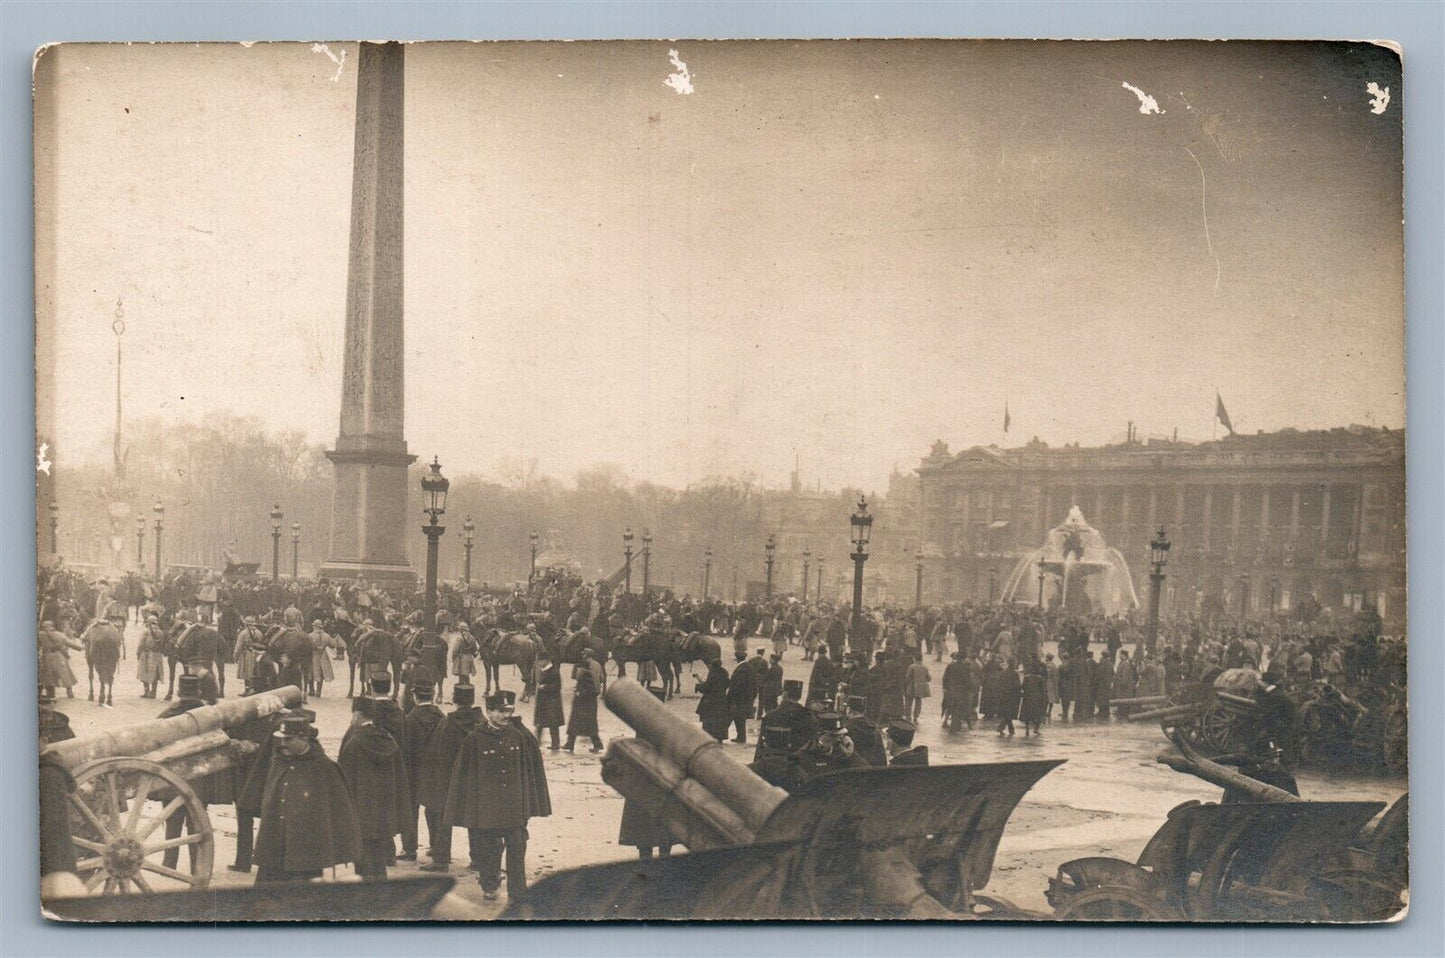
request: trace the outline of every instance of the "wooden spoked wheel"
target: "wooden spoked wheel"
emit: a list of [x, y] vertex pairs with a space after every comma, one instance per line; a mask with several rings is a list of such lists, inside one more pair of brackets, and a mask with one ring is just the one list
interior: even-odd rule
[[[138, 758], [122, 757], [98, 760], [80, 767], [74, 774], [76, 789], [70, 796], [72, 839], [76, 851], [77, 873], [90, 893], [101, 895], [204, 888], [211, 879], [214, 855], [213, 831], [205, 807], [185, 780], [161, 765]], [[166, 821], [174, 817], [182, 826], [181, 835], [166, 837]], [[174, 865], [165, 863], [166, 852], [173, 852]], [[175, 867], [184, 856], [189, 871]]]
[[1067, 921], [1180, 921], [1182, 916], [1170, 905], [1131, 887], [1125, 886], [1101, 886], [1071, 894], [1063, 905], [1053, 913], [1054, 919]]
[[1216, 704], [1211, 706], [1200, 715], [1198, 726], [1197, 743], [1202, 746], [1220, 753], [1230, 751], [1235, 745], [1237, 736], [1235, 726], [1237, 716], [1229, 708]]

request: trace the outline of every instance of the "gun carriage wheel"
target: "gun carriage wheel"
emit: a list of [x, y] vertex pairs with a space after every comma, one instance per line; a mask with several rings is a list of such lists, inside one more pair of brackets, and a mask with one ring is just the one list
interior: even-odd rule
[[1054, 919], [1069, 921], [1177, 921], [1183, 919], [1177, 910], [1156, 898], [1128, 885], [1094, 887], [1069, 895], [1062, 906], [1054, 912]]
[[[70, 796], [73, 839], [77, 854], [77, 872], [89, 892], [101, 895], [202, 888], [210, 883], [214, 856], [213, 830], [205, 806], [185, 780], [161, 764], [138, 758], [115, 757], [90, 762], [75, 770], [76, 789]], [[180, 848], [187, 849], [188, 872], [164, 864], [165, 852], [175, 850], [178, 865]], [[183, 817], [183, 834], [167, 839], [164, 826], [171, 816]]]

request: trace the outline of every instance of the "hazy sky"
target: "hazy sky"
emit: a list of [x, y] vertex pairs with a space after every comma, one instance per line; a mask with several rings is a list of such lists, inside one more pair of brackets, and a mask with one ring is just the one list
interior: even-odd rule
[[[717, 473], [752, 472], [781, 484], [799, 454], [805, 481], [882, 487], [893, 464], [912, 469], [936, 437], [960, 445], [1000, 441], [1005, 398], [1014, 423], [1008, 441], [1105, 442], [1134, 420], [1143, 432], [1209, 438], [1216, 387], [1240, 430], [1404, 422], [1401, 202], [1401, 80], [1394, 54], [1367, 46], [1137, 43], [412, 44], [406, 53], [406, 435], [412, 451], [460, 473], [536, 457], [541, 471], [566, 478], [593, 461], [618, 462], [633, 476], [678, 485]], [[307, 44], [235, 45], [63, 47], [57, 54], [55, 209], [54, 322], [57, 376], [54, 435], [62, 455], [108, 457], [113, 404], [115, 302], [124, 302], [126, 414], [189, 417], [228, 408], [331, 444], [338, 430], [355, 86], [355, 46], [331, 44], [342, 65]], [[694, 93], [667, 86], [670, 47], [687, 66]], [[1383, 114], [1372, 112], [1368, 82], [1391, 89]]]

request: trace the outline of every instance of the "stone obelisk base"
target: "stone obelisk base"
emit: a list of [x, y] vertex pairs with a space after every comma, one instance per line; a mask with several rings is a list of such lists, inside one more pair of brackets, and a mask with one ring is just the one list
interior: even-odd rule
[[408, 467], [416, 457], [405, 452], [405, 442], [359, 442], [353, 437], [340, 437], [335, 450], [326, 452], [335, 469], [331, 547], [318, 575], [333, 579], [354, 579], [362, 577], [374, 584], [415, 584], [416, 576], [404, 554]]

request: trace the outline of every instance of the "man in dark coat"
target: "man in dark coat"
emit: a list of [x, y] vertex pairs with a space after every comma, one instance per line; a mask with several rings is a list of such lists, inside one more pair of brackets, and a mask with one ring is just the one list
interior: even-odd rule
[[406, 715], [403, 724], [402, 752], [405, 759], [410, 806], [402, 831], [402, 853], [396, 857], [404, 861], [416, 861], [418, 844], [417, 818], [421, 802], [417, 793], [419, 771], [422, 755], [430, 735], [445, 717], [441, 710], [434, 704], [435, 686], [422, 684], [414, 674], [408, 690], [415, 702]]
[[460, 680], [453, 688], [454, 711], [444, 717], [427, 739], [418, 762], [416, 781], [416, 801], [423, 807], [429, 838], [429, 863], [420, 866], [422, 871], [445, 872], [450, 868], [451, 856], [452, 825], [445, 824], [444, 815], [455, 761], [464, 740], [482, 721], [482, 711], [475, 706], [475, 686]]
[[728, 699], [729, 679], [728, 673], [719, 660], [709, 663], [708, 673], [704, 680], [696, 685], [696, 690], [701, 697], [695, 713], [700, 717], [703, 730], [720, 742], [726, 738], [728, 727], [731, 721], [731, 712]]
[[888, 725], [885, 741], [889, 758], [888, 765], [893, 766], [929, 766], [928, 746], [912, 745], [917, 727], [907, 720], [896, 720]]
[[559, 666], [546, 651], [540, 651], [536, 665], [537, 675], [534, 720], [535, 733], [540, 740], [544, 729], [550, 734], [550, 750], [557, 751], [560, 747], [560, 729], [565, 722], [562, 694], [562, 674]]
[[942, 677], [943, 700], [942, 705], [944, 730], [957, 732], [962, 722], [972, 729], [977, 714], [974, 704], [977, 692], [974, 683], [970, 681], [970, 670], [962, 652], [955, 652]]
[[807, 691], [807, 704], [824, 700], [831, 701], [836, 694], [840, 673], [837, 661], [832, 658], [826, 646], [820, 646], [817, 650], [817, 655], [809, 679]]
[[281, 719], [267, 771], [254, 857], [258, 868], [257, 883], [317, 878], [331, 865], [357, 861], [360, 855], [360, 841], [354, 804], [345, 778], [337, 764], [327, 757], [316, 739], [316, 730], [307, 719], [287, 715]]
[[501, 879], [500, 872], [504, 847], [509, 900], [516, 901], [526, 892], [525, 859], [529, 818], [550, 816], [552, 809], [541, 755], [536, 739], [518, 722], [512, 722], [515, 694], [504, 690], [487, 697], [484, 719], [465, 739], [454, 766], [444, 823], [468, 828], [473, 866], [478, 872], [485, 900], [496, 900]]
[[843, 716], [837, 713], [825, 713], [819, 716], [820, 729], [816, 738], [808, 747], [794, 754], [805, 781], [836, 771], [869, 768], [870, 764], [859, 755], [844, 723]]
[[760, 720], [777, 708], [779, 699], [783, 692], [784, 678], [784, 671], [778, 654], [774, 653], [760, 678], [758, 706], [756, 717]]
[[[817, 715], [800, 703], [804, 684], [799, 680], [785, 680], [782, 684], [782, 702], [763, 717], [763, 728], [782, 728], [788, 730], [788, 739], [784, 750], [789, 753], [805, 747], [816, 738], [819, 726]], [[761, 758], [768, 745], [760, 735], [754, 758], [755, 763]]]
[[574, 694], [570, 716], [567, 727], [567, 741], [564, 749], [573, 752], [577, 738], [582, 736], [591, 740], [593, 753], [602, 752], [603, 745], [599, 733], [597, 701], [599, 692], [596, 678], [590, 668], [586, 667], [584, 658], [584, 667], [578, 668], [574, 682]]
[[866, 714], [866, 699], [858, 694], [847, 697], [844, 718], [844, 728], [859, 758], [869, 766], [882, 767], [887, 766], [887, 757], [880, 729]]
[[1093, 678], [1093, 699], [1097, 713], [1097, 721], [1108, 722], [1111, 718], [1110, 711], [1114, 674], [1113, 659], [1112, 655], [1105, 655], [1096, 663]]
[[369, 697], [354, 699], [352, 724], [342, 739], [337, 762], [350, 788], [355, 805], [360, 838], [360, 855], [356, 862], [356, 873], [364, 879], [386, 879], [386, 867], [395, 855], [394, 837], [405, 830], [405, 823], [412, 806], [407, 787], [407, 770], [401, 747], [395, 738], [376, 723], [378, 699]]
[[841, 662], [844, 654], [847, 637], [847, 631], [840, 614], [835, 614], [830, 619], [825, 632], [826, 642], [834, 662]]
[[732, 741], [741, 744], [746, 744], [747, 736], [747, 720], [753, 716], [754, 704], [758, 690], [758, 672], [745, 659], [746, 655], [739, 652], [736, 656], [738, 662], [730, 679], [727, 691], [727, 699], [731, 718], [736, 733]]

